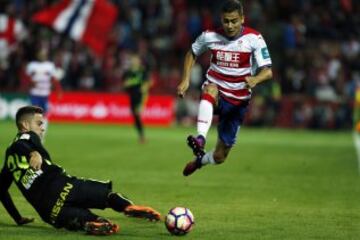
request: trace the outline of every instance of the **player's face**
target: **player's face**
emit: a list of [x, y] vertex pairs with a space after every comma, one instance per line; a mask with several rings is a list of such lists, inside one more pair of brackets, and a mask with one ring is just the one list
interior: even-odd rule
[[46, 61], [48, 57], [48, 53], [47, 50], [43, 49], [41, 49], [38, 53], [38, 60], [41, 61]]
[[42, 114], [38, 113], [36, 113], [33, 118], [30, 119], [28, 123], [28, 130], [35, 132], [40, 138], [41, 139], [43, 139], [45, 129], [44, 126], [44, 119]]
[[135, 55], [131, 57], [131, 68], [136, 70], [137, 68], [138, 70], [141, 64], [141, 60], [140, 57], [139, 57], [136, 55]]
[[237, 11], [232, 11], [234, 12], [228, 12], [222, 13], [221, 18], [222, 25], [225, 33], [228, 37], [234, 37], [240, 34], [241, 28], [242, 25], [244, 21], [244, 17]]

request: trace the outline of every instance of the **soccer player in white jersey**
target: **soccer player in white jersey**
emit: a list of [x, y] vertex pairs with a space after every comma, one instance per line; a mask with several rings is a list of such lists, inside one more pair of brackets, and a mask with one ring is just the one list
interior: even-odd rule
[[[198, 37], [192, 45], [191, 50], [187, 52], [185, 58], [182, 79], [177, 88], [177, 95], [183, 98], [189, 86], [191, 69], [195, 62], [197, 57], [206, 51], [210, 51], [212, 55], [210, 62], [210, 66], [206, 74], [206, 79], [203, 84], [197, 122], [197, 136], [188, 136], [187, 141], [188, 145], [192, 150], [195, 156], [195, 160], [188, 162], [183, 171], [183, 176], [188, 176], [205, 165], [210, 164], [219, 164], [224, 162], [235, 142], [238, 131], [243, 121], [251, 96], [252, 89], [258, 84], [264, 81], [272, 78], [271, 59], [265, 42], [260, 33], [248, 27], [243, 26], [244, 20], [243, 8], [241, 3], [236, 0], [226, 0], [223, 5], [221, 11], [221, 17], [222, 29], [217, 31], [205, 31]], [[213, 113], [219, 114], [218, 139], [215, 148], [211, 151], [205, 152], [206, 137], [212, 121]]]
[[[58, 97], [60, 97], [62, 90], [60, 83], [63, 73], [61, 69], [57, 68], [54, 63], [48, 60], [48, 52], [45, 48], [41, 48], [38, 53], [37, 60], [29, 62], [26, 69], [26, 73], [29, 77], [31, 82], [30, 91], [30, 100], [32, 105], [40, 107], [44, 110], [45, 117], [48, 110], [48, 99], [51, 92], [53, 90], [57, 92]], [[47, 127], [47, 120], [45, 125]]]

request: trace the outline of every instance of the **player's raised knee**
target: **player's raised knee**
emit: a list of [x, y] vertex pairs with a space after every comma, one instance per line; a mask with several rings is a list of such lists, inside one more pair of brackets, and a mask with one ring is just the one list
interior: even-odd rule
[[214, 99], [216, 99], [218, 95], [218, 89], [216, 85], [211, 83], [209, 84], [208, 84], [204, 87], [203, 92], [203, 93], [211, 95]]

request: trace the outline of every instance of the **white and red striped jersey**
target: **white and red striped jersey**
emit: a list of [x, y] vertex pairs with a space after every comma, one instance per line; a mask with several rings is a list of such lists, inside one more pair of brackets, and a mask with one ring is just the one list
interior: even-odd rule
[[248, 27], [243, 27], [240, 36], [234, 39], [227, 38], [222, 31], [205, 31], [198, 37], [192, 45], [192, 51], [197, 57], [206, 51], [211, 51], [211, 59], [209, 68], [206, 75], [207, 80], [203, 84], [213, 83], [217, 85], [221, 96], [230, 102], [236, 104], [251, 97], [251, 90], [246, 88], [245, 77], [248, 76], [254, 75], [257, 69], [262, 67], [269, 66], [272, 64], [270, 56], [265, 41], [260, 33]]
[[51, 82], [53, 78], [57, 80], [56, 76], [56, 68], [53, 62], [47, 61], [39, 62], [41, 61], [31, 61], [27, 66], [26, 70], [26, 74], [30, 77], [33, 84], [33, 86], [30, 90], [30, 94], [36, 96], [49, 96], [51, 92], [52, 84], [52, 82]]

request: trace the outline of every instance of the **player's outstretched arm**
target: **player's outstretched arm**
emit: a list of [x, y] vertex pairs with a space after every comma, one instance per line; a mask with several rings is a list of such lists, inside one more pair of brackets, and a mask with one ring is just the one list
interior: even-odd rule
[[34, 218], [28, 217], [22, 217], [14, 204], [12, 199], [8, 191], [6, 191], [0, 193], [0, 200], [6, 210], [16, 223], [18, 225], [24, 225], [30, 223], [34, 221]]
[[29, 223], [34, 221], [34, 218], [30, 218], [22, 217], [14, 204], [14, 203], [8, 191], [9, 188], [12, 182], [12, 178], [11, 174], [7, 169], [3, 168], [0, 173], [0, 200], [6, 210], [13, 219], [18, 225], [21, 225]]
[[22, 225], [28, 224], [29, 223], [34, 222], [35, 219], [31, 217], [32, 218], [28, 217], [21, 217], [21, 218], [18, 222], [17, 220], [17, 225], [21, 226]]
[[180, 97], [184, 97], [184, 96], [186, 92], [189, 87], [190, 81], [190, 77], [191, 69], [194, 64], [196, 60], [196, 58], [192, 51], [190, 50], [186, 53], [185, 57], [183, 70], [182, 79], [177, 88], [177, 95]]

